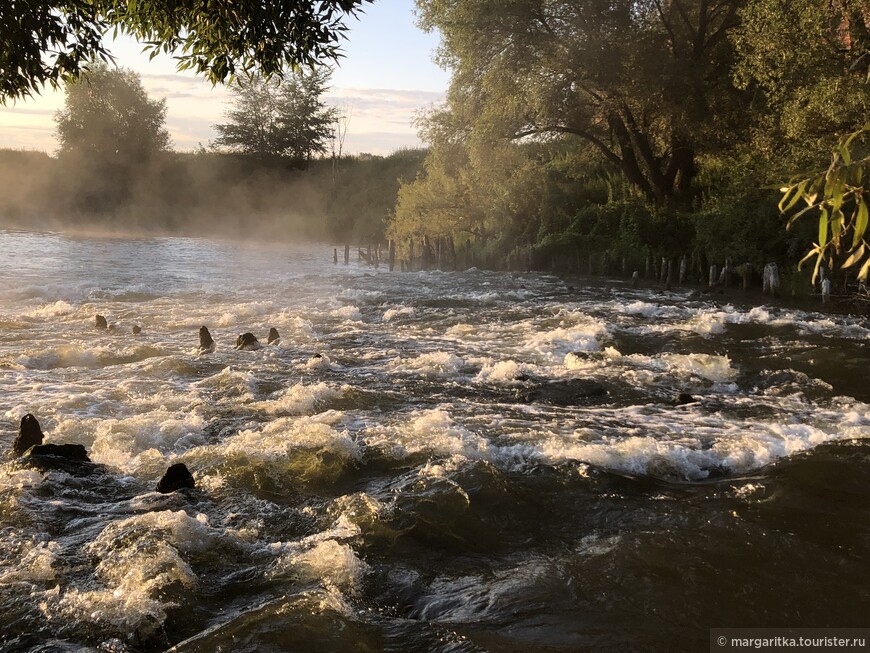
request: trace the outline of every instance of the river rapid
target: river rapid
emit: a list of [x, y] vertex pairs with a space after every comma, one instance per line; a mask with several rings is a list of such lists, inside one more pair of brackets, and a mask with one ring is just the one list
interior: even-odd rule
[[[710, 627], [867, 627], [870, 608], [870, 385], [870, 325], [864, 318], [742, 303], [740, 294], [691, 301], [688, 292], [632, 288], [618, 280], [575, 289], [554, 276], [480, 271], [395, 273], [358, 264], [334, 265], [328, 246], [257, 245], [184, 238], [129, 240], [0, 230], [0, 651], [354, 652], [707, 651]], [[85, 444], [93, 464], [34, 467], [7, 454], [22, 416], [30, 411], [40, 420], [47, 442]], [[198, 488], [163, 495], [153, 490], [164, 469], [178, 461], [192, 470]], [[218, 346], [213, 354], [197, 355], [197, 329], [206, 324]], [[235, 351], [236, 336], [250, 330], [264, 345], [259, 351]], [[281, 332], [280, 344], [265, 345], [270, 326]], [[114, 327], [106, 332], [94, 328], [98, 312]], [[676, 406], [679, 393], [695, 400]]]

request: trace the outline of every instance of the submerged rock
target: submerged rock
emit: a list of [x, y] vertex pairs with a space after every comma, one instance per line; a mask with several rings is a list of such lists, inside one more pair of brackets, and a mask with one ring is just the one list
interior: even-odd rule
[[39, 422], [32, 414], [28, 413], [21, 419], [18, 433], [13, 444], [13, 451], [15, 455], [20, 456], [33, 446], [42, 444], [44, 437]]
[[170, 493], [183, 488], [195, 488], [195, 480], [185, 464], [181, 463], [176, 463], [169, 467], [155, 488], [157, 492], [164, 493]]
[[236, 350], [253, 351], [260, 348], [260, 343], [252, 333], [248, 332], [237, 337]]
[[132, 333], [135, 335], [137, 335], [141, 333], [141, 327], [137, 325], [133, 325], [132, 328]]
[[586, 403], [589, 399], [599, 398], [607, 395], [607, 389], [601, 384], [596, 381], [587, 379], [570, 379], [568, 380], [547, 382], [527, 388], [523, 388], [518, 391], [518, 400], [529, 403], [536, 402], [559, 406], [571, 406], [580, 403]]
[[698, 402], [698, 401], [695, 397], [690, 394], [686, 393], [680, 393], [671, 401], [672, 405], [677, 406], [685, 405]]
[[108, 324], [106, 319], [103, 315], [97, 314], [95, 317], [95, 327], [99, 329], [108, 329]]
[[278, 332], [276, 328], [272, 327], [269, 332], [267, 339], [267, 344], [278, 344], [280, 341], [280, 337]]

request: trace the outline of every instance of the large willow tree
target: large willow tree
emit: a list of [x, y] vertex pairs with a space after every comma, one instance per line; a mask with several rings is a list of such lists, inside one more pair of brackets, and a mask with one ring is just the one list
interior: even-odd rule
[[446, 105], [454, 129], [446, 140], [544, 138], [569, 135], [591, 144], [654, 204], [687, 202], [700, 148], [713, 149], [733, 136], [735, 124], [742, 123], [742, 98], [731, 83], [732, 44], [727, 35], [736, 24], [740, 0], [418, 0], [422, 27], [440, 31], [443, 37], [439, 60], [454, 71]]

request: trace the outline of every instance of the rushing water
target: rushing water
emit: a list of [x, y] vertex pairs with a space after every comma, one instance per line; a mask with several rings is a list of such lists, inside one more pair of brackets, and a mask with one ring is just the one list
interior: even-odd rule
[[[554, 276], [481, 272], [390, 273], [353, 264], [333, 266], [327, 247], [258, 246], [187, 239], [121, 240], [0, 231], [0, 411], [3, 449], [8, 450], [22, 414], [36, 414], [50, 442], [82, 442], [94, 463], [38, 469], [4, 454], [0, 474], [0, 650], [5, 651], [557, 651], [706, 650], [709, 627], [866, 626], [870, 601], [870, 387], [870, 331], [865, 319], [738, 303], [688, 300], [688, 293], [633, 289], [618, 283], [574, 290]], [[164, 495], [152, 491], [165, 468], [182, 461], [193, 471], [198, 488]], [[214, 354], [197, 355], [199, 325], [207, 325], [218, 345]], [[235, 338], [249, 330], [262, 340], [260, 351], [235, 351]], [[598, 382], [608, 392], [574, 395], [577, 380]], [[280, 330], [280, 345], [264, 345], [270, 326]], [[98, 312], [114, 326], [107, 333], [93, 327]], [[674, 406], [678, 393], [690, 393], [697, 401]]]

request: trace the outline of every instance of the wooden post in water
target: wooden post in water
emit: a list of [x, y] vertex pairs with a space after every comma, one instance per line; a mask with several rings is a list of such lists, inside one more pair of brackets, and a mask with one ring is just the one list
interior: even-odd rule
[[709, 279], [708, 286], [711, 288], [715, 286], [718, 280], [718, 267], [713, 263], [710, 267], [709, 275]]
[[763, 273], [763, 293], [777, 296], [779, 291], [780, 282], [777, 265], [774, 263], [769, 263], [765, 265]]
[[344, 265], [348, 265], [349, 264], [350, 252], [350, 245], [346, 243], [344, 250]]
[[379, 242], [374, 249], [374, 265], [376, 269], [380, 267], [379, 266], [381, 255], [381, 245]]
[[680, 260], [679, 275], [679, 284], [681, 285], [685, 284], [688, 268], [688, 261], [687, 256], [683, 255]]
[[638, 287], [639, 279], [639, 271], [635, 270], [632, 275], [632, 285], [633, 289]]
[[831, 288], [831, 284], [830, 279], [826, 278], [822, 280], [821, 285], [822, 300], [823, 304], [827, 304], [830, 300]]
[[394, 271], [395, 263], [395, 242], [393, 239], [389, 239], [388, 244], [389, 268], [390, 272]]
[[429, 237], [426, 235], [423, 236], [422, 253], [422, 268], [424, 271], [428, 271], [430, 266], [430, 244]]
[[668, 273], [668, 269], [669, 259], [665, 257], [661, 257], [660, 280], [661, 283], [665, 283]]
[[752, 270], [751, 263], [747, 262], [743, 265], [742, 274], [742, 287], [744, 291], [748, 290], [751, 282]]
[[721, 272], [719, 280], [720, 284], [724, 286], [724, 287], [728, 287], [731, 273], [731, 258], [726, 258], [725, 264]]
[[338, 249], [336, 248], [334, 248], [334, 264], [338, 265]]

